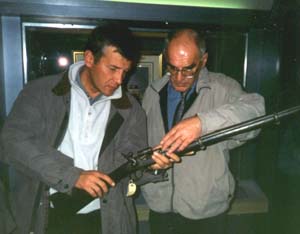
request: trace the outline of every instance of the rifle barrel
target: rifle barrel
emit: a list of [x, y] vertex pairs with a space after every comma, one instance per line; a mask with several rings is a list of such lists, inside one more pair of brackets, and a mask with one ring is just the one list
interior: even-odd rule
[[191, 151], [204, 149], [208, 146], [219, 142], [229, 138], [229, 137], [233, 136], [253, 130], [267, 125], [273, 123], [279, 124], [280, 119], [300, 111], [300, 105], [282, 111], [280, 112], [255, 118], [224, 128], [215, 131], [204, 135], [190, 144], [186, 149], [177, 153], [181, 154], [185, 154]]
[[[208, 146], [220, 142], [229, 138], [230, 137], [262, 127], [271, 123], [275, 123], [279, 124], [280, 119], [300, 111], [300, 105], [282, 111], [280, 112], [255, 118], [244, 122], [220, 129], [205, 135], [194, 141], [183, 150], [184, 151], [175, 152], [178, 156], [183, 156], [192, 151], [197, 151], [205, 149]], [[140, 170], [154, 164], [154, 160], [150, 157], [144, 160], [140, 159], [143, 155], [147, 155], [151, 156], [152, 152], [152, 148], [146, 148], [146, 149], [139, 151], [134, 158], [137, 162], [133, 164], [129, 161], [119, 167], [110, 173], [109, 176], [116, 182], [136, 171]]]

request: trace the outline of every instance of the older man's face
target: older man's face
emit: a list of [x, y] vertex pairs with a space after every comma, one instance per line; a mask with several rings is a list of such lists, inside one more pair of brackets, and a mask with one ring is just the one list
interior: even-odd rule
[[179, 38], [171, 41], [168, 46], [166, 56], [167, 54], [167, 68], [170, 75], [170, 80], [172, 85], [176, 91], [180, 92], [184, 92], [188, 90], [192, 86], [200, 71], [203, 66], [206, 66], [203, 63], [199, 53], [199, 49], [197, 47], [194, 42], [189, 41]]

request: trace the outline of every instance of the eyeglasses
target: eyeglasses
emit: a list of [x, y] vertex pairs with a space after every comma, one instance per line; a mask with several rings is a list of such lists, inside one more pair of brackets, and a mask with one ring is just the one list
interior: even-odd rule
[[168, 63], [167, 65], [167, 69], [171, 76], [175, 77], [177, 74], [181, 73], [181, 75], [185, 78], [193, 78], [196, 72], [197, 72], [197, 65], [199, 64], [193, 64], [188, 66], [181, 69], [178, 68]]

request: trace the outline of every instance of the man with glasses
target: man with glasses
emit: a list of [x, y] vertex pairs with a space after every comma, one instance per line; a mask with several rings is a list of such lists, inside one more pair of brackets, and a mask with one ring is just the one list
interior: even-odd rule
[[[148, 141], [149, 145], [158, 145], [169, 154], [173, 152], [182, 150], [194, 140], [205, 134], [265, 114], [264, 100], [259, 94], [247, 94], [235, 80], [223, 74], [219, 74], [208, 71], [205, 66], [208, 58], [204, 40], [197, 32], [191, 29], [181, 29], [169, 35], [164, 53], [167, 67], [167, 72], [163, 78], [155, 81], [146, 91], [142, 102], [147, 115]], [[224, 213], [228, 208], [234, 192], [234, 180], [228, 168], [229, 150], [256, 136], [259, 131], [253, 131], [234, 137], [229, 140], [216, 144], [196, 153], [196, 155], [183, 157], [181, 162], [166, 170], [157, 171], [165, 176], [167, 181], [156, 183], [151, 183], [142, 187], [143, 194], [150, 209], [150, 226], [152, 234], [217, 234], [225, 232], [226, 217]]]

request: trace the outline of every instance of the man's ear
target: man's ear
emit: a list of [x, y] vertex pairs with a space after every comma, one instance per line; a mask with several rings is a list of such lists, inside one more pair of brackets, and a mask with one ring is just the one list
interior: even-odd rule
[[202, 55], [201, 64], [201, 68], [205, 67], [208, 59], [208, 53], [206, 53], [208, 52], [204, 53], [203, 57]]
[[94, 58], [93, 54], [90, 50], [86, 50], [84, 53], [84, 57], [85, 65], [88, 67], [92, 67], [94, 64]]

